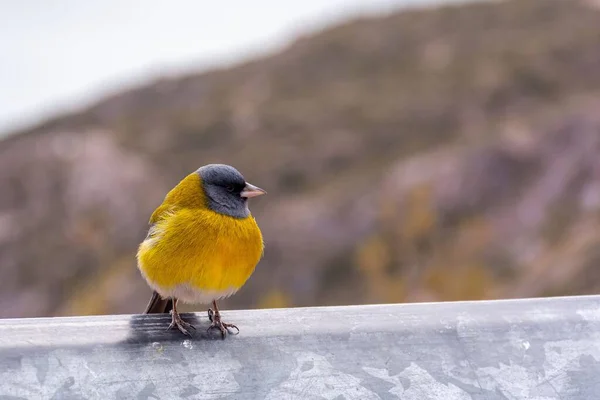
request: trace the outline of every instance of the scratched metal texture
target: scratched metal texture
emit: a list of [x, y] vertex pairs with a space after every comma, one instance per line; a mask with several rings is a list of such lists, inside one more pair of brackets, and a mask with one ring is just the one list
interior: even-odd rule
[[0, 320], [0, 400], [31, 399], [389, 399], [419, 400], [506, 399], [548, 400], [553, 399], [600, 399], [600, 296], [500, 301], [361, 306], [240, 311], [223, 311], [223, 320], [238, 324], [241, 332], [224, 340], [206, 335], [207, 319], [204, 313], [184, 315], [199, 328], [190, 340], [174, 331], [164, 331], [170, 320], [166, 315], [140, 315]]

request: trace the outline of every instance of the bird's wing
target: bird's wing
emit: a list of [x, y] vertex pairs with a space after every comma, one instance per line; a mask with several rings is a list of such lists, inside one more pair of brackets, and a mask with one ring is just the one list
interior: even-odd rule
[[170, 204], [165, 204], [163, 203], [154, 211], [150, 218], [149, 223], [151, 226], [162, 220], [163, 220], [173, 215], [176, 211], [176, 207]]
[[163, 203], [154, 211], [150, 218], [149, 223], [150, 226], [147, 234], [146, 239], [152, 238], [156, 233], [157, 224], [162, 221], [163, 221], [172, 216], [176, 213], [177, 209], [175, 206], [168, 204]]

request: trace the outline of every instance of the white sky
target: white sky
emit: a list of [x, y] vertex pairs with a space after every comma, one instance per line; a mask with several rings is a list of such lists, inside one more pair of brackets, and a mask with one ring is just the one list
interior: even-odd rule
[[0, 134], [31, 124], [65, 110], [82, 107], [119, 88], [163, 75], [192, 70], [196, 71], [241, 60], [262, 52], [270, 52], [287, 43], [299, 34], [357, 15], [385, 12], [403, 5], [413, 5], [439, 2], [434, 0], [314, 0], [292, 1], [260, 0], [247, 1], [237, 0], [216, 1], [194, 0], [161, 1], [155, 0], [54, 0], [0, 0]]

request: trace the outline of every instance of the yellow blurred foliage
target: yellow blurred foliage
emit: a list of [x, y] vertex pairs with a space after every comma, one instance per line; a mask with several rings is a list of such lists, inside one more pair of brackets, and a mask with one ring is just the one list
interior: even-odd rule
[[394, 250], [386, 243], [385, 238], [380, 235], [372, 235], [361, 244], [358, 249], [356, 255], [356, 262], [359, 270], [364, 276], [363, 283], [366, 289], [366, 296], [367, 302], [374, 303], [392, 303], [404, 301], [406, 295], [405, 284], [403, 277], [400, 273], [390, 274], [389, 267], [392, 262]]
[[60, 312], [64, 315], [102, 315], [110, 312], [113, 302], [118, 302], [122, 294], [119, 292], [128, 288], [126, 286], [130, 279], [129, 275], [138, 271], [131, 268], [131, 260], [125, 256], [125, 258], [110, 265], [108, 269], [82, 285], [72, 288], [70, 299], [63, 304], [67, 305]]
[[436, 214], [432, 202], [432, 189], [430, 184], [423, 184], [415, 186], [407, 195], [403, 213], [403, 220], [401, 234], [404, 239], [409, 241], [420, 240], [424, 238], [433, 232], [436, 222]]
[[291, 302], [288, 296], [282, 292], [278, 290], [272, 290], [262, 297], [260, 299], [257, 305], [260, 309], [269, 308], [283, 308], [291, 306]]
[[484, 217], [472, 217], [461, 222], [457, 229], [457, 239], [453, 246], [454, 252], [458, 257], [463, 259], [467, 257], [472, 257], [480, 251], [488, 246], [492, 238], [492, 230], [490, 225]]
[[390, 250], [388, 248], [383, 238], [379, 235], [373, 235], [365, 240], [363, 244], [359, 246], [356, 256], [358, 268], [364, 273], [368, 275], [376, 275], [384, 271], [389, 264], [391, 260]]
[[382, 301], [386, 303], [394, 303], [403, 302], [405, 299], [407, 294], [404, 279], [399, 275], [397, 276], [391, 276], [383, 281], [382, 290]]
[[438, 300], [445, 301], [472, 300], [478, 300], [486, 298], [486, 293], [490, 293], [494, 283], [493, 277], [484, 267], [475, 265], [454, 266], [450, 264], [441, 264], [438, 266], [432, 267], [427, 270], [424, 275], [423, 287], [432, 292]]
[[362, 283], [365, 285], [366, 291], [364, 295], [367, 303], [397, 303], [406, 300], [406, 296], [407, 294], [405, 281], [402, 275], [398, 274], [390, 275], [382, 271], [381, 273], [377, 274], [368, 275]]

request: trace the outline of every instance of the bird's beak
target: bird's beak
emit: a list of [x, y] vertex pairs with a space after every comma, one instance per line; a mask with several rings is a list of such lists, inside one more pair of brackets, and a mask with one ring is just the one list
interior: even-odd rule
[[267, 193], [266, 191], [247, 182], [242, 192], [240, 193], [241, 197], [248, 198], [259, 196]]

